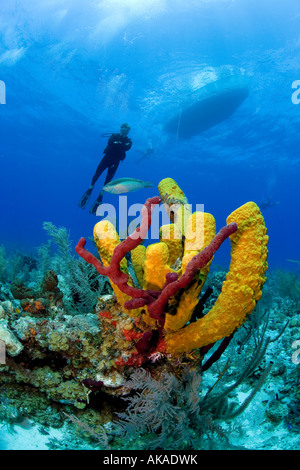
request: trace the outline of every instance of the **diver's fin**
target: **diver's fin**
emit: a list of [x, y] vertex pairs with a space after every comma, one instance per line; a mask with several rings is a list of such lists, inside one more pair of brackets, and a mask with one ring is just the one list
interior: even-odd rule
[[90, 186], [86, 192], [85, 190], [85, 192], [81, 198], [78, 204], [79, 207], [83, 209], [85, 208], [88, 202], [93, 189], [93, 186]]
[[99, 205], [103, 204], [102, 203], [103, 196], [103, 192], [102, 190], [98, 197], [93, 204], [89, 212], [90, 213], [96, 215], [97, 210]]

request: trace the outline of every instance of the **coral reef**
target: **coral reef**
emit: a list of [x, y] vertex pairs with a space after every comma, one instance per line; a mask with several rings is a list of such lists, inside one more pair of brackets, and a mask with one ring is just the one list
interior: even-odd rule
[[[96, 306], [88, 313], [71, 315], [67, 308], [68, 303], [59, 286], [58, 277], [52, 269], [46, 271], [38, 288], [34, 288], [17, 279], [12, 283], [11, 290], [14, 300], [3, 309], [0, 340], [7, 342], [7, 353], [15, 359], [9, 359], [2, 373], [2, 380], [10, 382], [12, 372], [16, 380], [36, 387], [56, 402], [69, 403], [78, 408], [85, 408], [89, 401], [89, 394], [100, 388], [111, 395], [123, 395], [126, 391], [125, 383], [136, 367], [148, 364], [156, 378], [162, 373], [176, 370], [179, 375], [186, 361], [193, 367], [201, 365], [205, 353], [219, 340], [225, 338], [206, 366], [205, 370], [217, 360], [227, 347], [234, 331], [245, 321], [260, 297], [266, 268], [267, 238], [263, 219], [255, 203], [247, 203], [229, 216], [227, 225], [217, 233], [213, 215], [197, 212], [192, 214], [185, 196], [173, 179], [167, 178], [159, 184], [160, 197], [151, 198], [144, 206], [142, 222], [134, 233], [121, 242], [112, 224], [104, 220], [95, 225], [94, 236], [100, 259], [84, 250], [85, 239], [81, 239], [75, 250], [102, 275], [108, 275], [114, 294], [101, 295]], [[199, 299], [214, 254], [224, 240], [229, 237], [232, 245], [232, 262], [221, 292], [215, 304], [206, 315], [193, 315], [198, 304], [198, 312], [203, 310], [205, 296]], [[141, 244], [150, 226], [153, 209], [162, 199], [172, 223], [161, 227], [159, 242], [144, 248]], [[47, 223], [47, 228], [60, 244], [62, 258], [74, 274], [76, 266], [69, 256], [69, 244], [65, 232]], [[125, 255], [131, 251], [135, 276], [131, 276]]]
[[[89, 263], [95, 266], [98, 272], [109, 277], [118, 301], [128, 315], [135, 318], [140, 331], [146, 331], [137, 343], [137, 351], [143, 342], [153, 346], [154, 338], [156, 343], [156, 351], [176, 356], [213, 344], [222, 338], [230, 336], [245, 320], [252, 311], [260, 298], [267, 268], [267, 248], [268, 238], [263, 218], [256, 204], [252, 202], [247, 203], [229, 216], [227, 220], [228, 224], [215, 235], [215, 223], [211, 214], [195, 213], [191, 214], [186, 197], [173, 179], [167, 178], [159, 183], [159, 190], [172, 223], [170, 227], [161, 227], [161, 241], [148, 247], [145, 252], [141, 249], [138, 257], [135, 252], [145, 237], [151, 223], [151, 217], [154, 206], [162, 200], [157, 197], [148, 199], [143, 209], [141, 226], [121, 243], [112, 224], [106, 220], [99, 222], [94, 228], [94, 237], [102, 263], [85, 249], [85, 239], [81, 239], [76, 248], [77, 253]], [[231, 265], [220, 295], [216, 303], [208, 314], [194, 322], [189, 322], [199, 301], [199, 296], [207, 275], [213, 255], [227, 237], [231, 237]], [[134, 253], [133, 266], [143, 288], [136, 287], [128, 272], [125, 256], [131, 249]], [[178, 265], [176, 270], [171, 267], [174, 263]], [[158, 332], [155, 336], [153, 330]], [[149, 352], [153, 353], [153, 347]]]
[[[207, 448], [231, 448], [233, 442], [239, 449], [242, 442], [248, 448], [258, 449], [258, 443], [250, 437], [254, 433], [261, 438], [261, 448], [299, 448], [299, 367], [290, 360], [293, 350], [291, 346], [298, 333], [293, 321], [299, 317], [297, 304], [279, 296], [274, 287], [274, 279], [272, 273], [264, 287], [264, 295], [248, 320], [236, 333], [219, 360], [202, 377], [198, 397], [191, 388], [191, 395], [187, 394], [185, 375], [166, 370], [163, 356], [152, 356], [153, 363], [146, 363], [146, 370], [151, 371], [152, 383], [148, 373], [146, 385], [161, 392], [160, 383], [174, 384], [174, 388], [168, 388], [170, 399], [163, 391], [156, 399], [167, 401], [158, 416], [162, 421], [168, 417], [163, 414], [180, 403], [180, 415], [188, 416], [180, 436], [172, 434], [172, 430], [164, 434], [159, 431], [148, 432], [146, 417], [151, 417], [151, 401], [147, 399], [147, 406], [135, 407], [135, 393], [123, 405], [123, 413], [119, 418], [125, 434], [116, 431], [109, 422], [117, 418], [112, 414], [122, 407], [118, 401], [110, 402], [104, 388], [96, 388], [82, 380], [73, 379], [84, 392], [85, 403], [77, 402], [75, 393], [67, 398], [67, 388], [60, 387], [66, 394], [54, 394], [54, 387], [48, 391], [37, 378], [39, 374], [50, 382], [55, 371], [60, 383], [71, 381], [65, 364], [70, 361], [63, 346], [55, 352], [48, 349], [46, 340], [42, 349], [35, 341], [35, 329], [30, 330], [28, 340], [23, 342], [24, 350], [14, 358], [8, 354], [6, 367], [1, 366], [0, 381], [1, 394], [0, 415], [3, 424], [12, 427], [39, 424], [43, 433], [49, 433], [49, 426], [56, 428], [63, 427], [64, 439], [60, 441], [51, 438], [50, 448], [107, 448], [137, 449], [155, 448], [158, 443], [170, 449], [194, 446], [198, 449]], [[114, 329], [122, 309], [117, 313], [114, 296], [101, 296], [96, 312], [88, 314], [88, 323], [94, 325], [94, 331], [90, 330], [91, 336], [98, 339], [97, 348], [103, 364], [108, 363], [114, 349], [127, 346], [127, 355], [131, 354], [130, 342], [125, 340], [122, 329]], [[235, 418], [225, 419], [234, 404], [239, 411], [239, 401], [256, 390], [270, 361], [274, 362], [271, 371], [247, 409]], [[0, 315], [17, 335], [14, 325], [26, 312], [16, 312], [19, 301], [1, 302]], [[204, 310], [208, 311], [221, 290], [225, 272], [217, 270], [210, 273], [208, 280], [214, 292]], [[276, 337], [289, 318], [289, 323], [279, 340], [270, 344], [263, 358], [266, 340], [260, 348], [261, 363], [256, 362], [260, 342], [258, 330], [264, 329], [266, 334]], [[126, 385], [127, 391], [142, 391], [144, 384], [135, 380], [142, 369], [134, 368]], [[66, 316], [56, 310], [56, 314], [51, 321], [56, 330], [62, 334]], [[68, 315], [68, 326], [83, 330], [84, 316]], [[104, 334], [109, 331], [117, 333], [114, 344], [111, 336], [103, 355], [100, 337], [100, 328]], [[189, 407], [195, 398], [199, 417], [189, 415]], [[189, 363], [185, 363], [191, 379], [196, 372], [200, 378], [201, 369], [191, 368]], [[81, 377], [91, 377], [88, 372], [95, 373], [95, 369], [86, 368]], [[146, 388], [141, 396], [140, 404], [144, 403], [148, 396]], [[270, 314], [267, 329], [263, 326], [268, 310]], [[79, 349], [70, 347], [68, 354], [80, 353]], [[283, 437], [279, 440], [270, 439], [275, 432]], [[104, 428], [107, 434], [108, 444], [104, 443], [103, 434]], [[36, 355], [44, 353], [44, 359], [32, 357]], [[35, 318], [36, 324], [47, 319]], [[79, 370], [74, 359], [74, 372]], [[239, 385], [236, 390], [232, 389], [231, 384]], [[137, 423], [141, 432], [137, 438]], [[174, 421], [173, 429], [180, 423]], [[165, 375], [168, 382], [161, 381]], [[33, 385], [34, 378], [39, 388]], [[105, 378], [105, 367], [101, 373]]]
[[[9, 265], [12, 272], [22, 272], [4, 259], [5, 253], [2, 248], [3, 267], [0, 290], [0, 340], [6, 344], [7, 362], [0, 365], [0, 385], [3, 398], [0, 404], [0, 415], [13, 425], [27, 419], [26, 410], [35, 415], [32, 403], [16, 412], [16, 390], [35, 393], [44, 410], [35, 418], [44, 425], [48, 419], [56, 427], [70, 420], [69, 425], [93, 439], [96, 446], [109, 447], [109, 439], [102, 426], [113, 419], [113, 412], [119, 410], [119, 428], [109, 427], [115, 447], [130, 448], [208, 448], [214, 435], [219, 443], [228, 441], [220, 424], [239, 416], [260, 391], [264, 383], [275, 383], [275, 390], [265, 402], [262, 418], [268, 426], [286, 426], [289, 432], [296, 432], [299, 427], [298, 398], [296, 392], [299, 381], [299, 365], [288, 364], [285, 359], [297, 337], [299, 322], [297, 295], [290, 299], [286, 288], [277, 289], [278, 284], [285, 285], [279, 275], [271, 276], [264, 289], [264, 297], [260, 300], [267, 267], [267, 236], [263, 218], [255, 202], [246, 203], [228, 217], [226, 226], [216, 234], [216, 225], [213, 215], [199, 212], [192, 213], [185, 194], [172, 179], [168, 178], [159, 183], [160, 197], [153, 198], [145, 204], [141, 226], [127, 239], [120, 241], [115, 229], [107, 220], [97, 223], [93, 232], [98, 254], [93, 255], [85, 250], [82, 239], [76, 250], [89, 264], [72, 258], [66, 231], [47, 224], [48, 231], [61, 247], [61, 254], [49, 263], [45, 248], [43, 270], [37, 272], [35, 258], [18, 255], [15, 266], [25, 263], [26, 275], [15, 275], [11, 283], [5, 283], [5, 270]], [[146, 247], [142, 242], [150, 226], [152, 210], [162, 200], [171, 222], [159, 228], [160, 241]], [[231, 241], [231, 261], [228, 273], [222, 270], [212, 271], [213, 255], [227, 237]], [[84, 303], [80, 299], [80, 280], [87, 274], [86, 284], [97, 282], [96, 266], [101, 275], [102, 292], [87, 286]], [[280, 337], [278, 362], [271, 370], [270, 361], [264, 359], [268, 346], [274, 351], [274, 343]], [[244, 398], [239, 401], [236, 389], [244, 385]], [[273, 318], [262, 327], [267, 310]], [[156, 423], [151, 419], [160, 403]], [[104, 275], [109, 277], [111, 288], [107, 288]], [[80, 303], [80, 309], [73, 308], [77, 297]], [[119, 397], [128, 397], [127, 407]], [[170, 413], [175, 418], [168, 429]], [[70, 277], [74, 274], [75, 284], [73, 290]], [[46, 398], [53, 405], [47, 409]], [[273, 296], [277, 290], [282, 296]], [[152, 407], [155, 395], [156, 407]]]
[[[51, 399], [63, 403], [69, 403], [78, 408], [84, 408], [88, 402], [89, 388], [84, 385], [84, 381], [93, 378], [101, 382], [104, 388], [108, 387], [112, 394], [122, 383], [121, 377], [118, 371], [106, 373], [110, 363], [113, 359], [110, 355], [109, 349], [112, 339], [103, 341], [103, 335], [107, 330], [107, 317], [109, 313], [78, 315], [73, 316], [65, 313], [62, 306], [58, 307], [54, 306], [40, 309], [36, 315], [31, 303], [30, 313], [25, 309], [15, 309], [11, 304], [11, 310], [9, 315], [5, 313], [0, 326], [0, 339], [6, 343], [8, 358], [1, 371], [1, 381], [9, 383], [13, 380], [30, 384], [42, 391]], [[126, 350], [128, 342], [123, 335], [115, 340], [119, 348]], [[120, 328], [126, 328], [126, 321], [122, 322]], [[109, 299], [105, 298], [106, 307], [109, 308]], [[18, 356], [13, 362], [8, 356]], [[104, 299], [99, 299], [100, 306]]]
[[62, 302], [63, 294], [58, 286], [58, 278], [56, 274], [53, 270], [50, 270], [45, 272], [40, 288], [41, 289], [35, 290], [25, 285], [25, 283], [20, 279], [15, 279], [11, 284], [11, 293], [14, 299], [21, 300], [21, 305], [23, 310], [34, 315], [39, 315], [43, 316], [49, 306], [57, 306]]

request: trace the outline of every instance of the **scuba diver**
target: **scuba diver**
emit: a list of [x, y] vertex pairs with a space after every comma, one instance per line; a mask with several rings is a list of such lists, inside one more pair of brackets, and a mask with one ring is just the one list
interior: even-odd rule
[[271, 196], [268, 197], [264, 199], [258, 204], [261, 211], [274, 206], [278, 205], [281, 202], [277, 201], [278, 202], [273, 201]]
[[142, 158], [141, 156], [136, 162], [137, 163], [139, 162], [146, 157], [150, 155], [155, 154], [154, 150], [153, 150], [152, 146], [150, 147], [149, 147], [145, 150], [144, 151], [140, 150], [137, 150], [135, 151], [141, 154], [142, 154]]
[[[104, 186], [112, 180], [118, 168], [120, 161], [124, 160], [126, 156], [126, 152], [131, 148], [132, 142], [128, 135], [130, 127], [127, 123], [121, 124], [120, 133], [113, 133], [109, 139], [106, 147], [103, 152], [104, 156], [100, 162], [92, 179], [91, 185], [83, 195], [80, 200], [78, 206], [84, 209], [88, 202], [96, 182], [103, 172], [107, 169], [107, 173]], [[102, 190], [93, 204], [89, 212], [95, 215], [98, 207], [102, 202], [104, 191]]]

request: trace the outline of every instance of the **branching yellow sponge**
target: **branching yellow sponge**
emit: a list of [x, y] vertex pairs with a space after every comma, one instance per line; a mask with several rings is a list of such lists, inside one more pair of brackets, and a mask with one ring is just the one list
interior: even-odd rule
[[186, 227], [188, 218], [191, 214], [191, 210], [186, 197], [184, 193], [175, 181], [171, 178], [166, 178], [161, 180], [158, 186], [159, 193], [167, 213], [172, 223], [174, 223], [183, 235], [185, 235]]
[[267, 251], [268, 238], [263, 216], [255, 202], [248, 202], [233, 212], [227, 219], [227, 223], [236, 222], [239, 230], [231, 236], [231, 261], [229, 271], [223, 284], [222, 291], [210, 312], [196, 322], [192, 323], [176, 332], [167, 334], [165, 339], [168, 352], [174, 355], [179, 355], [215, 342], [228, 336], [243, 324], [247, 317], [253, 310], [262, 293], [261, 289], [265, 281], [265, 273], [268, 267], [267, 262], [268, 249]]
[[[190, 260], [211, 242], [216, 233], [216, 226], [214, 217], [210, 213], [196, 212], [189, 217], [187, 224], [184, 248], [184, 253], [182, 261], [182, 273], [184, 273], [186, 266]], [[172, 311], [166, 315], [165, 329], [175, 331], [183, 327], [189, 321], [198, 302], [200, 293], [209, 271], [209, 270], [212, 259], [204, 268], [200, 270], [191, 286], [188, 287], [182, 294], [180, 298], [175, 312], [174, 305], [172, 305]]]
[[184, 193], [175, 181], [174, 179], [170, 178], [166, 178], [162, 180], [161, 180], [158, 185], [158, 189], [163, 203], [171, 204], [172, 203], [188, 204], [187, 198], [186, 197]]
[[166, 275], [171, 272], [175, 272], [169, 267], [169, 253], [167, 245], [163, 242], [159, 242], [148, 246], [146, 250], [146, 255], [144, 267], [144, 279], [143, 288], [146, 290], [157, 290], [157, 291], [162, 289], [166, 279]]
[[140, 287], [143, 287], [144, 270], [144, 266], [146, 255], [146, 249], [144, 245], [138, 245], [136, 248], [131, 251], [131, 258], [134, 271], [138, 282]]
[[[236, 223], [238, 228], [230, 237], [231, 243], [231, 264], [217, 301], [208, 314], [196, 321], [188, 324], [196, 306], [212, 260], [195, 273], [192, 282], [184, 289], [179, 290], [170, 297], [165, 307], [165, 315], [163, 328], [166, 351], [175, 356], [215, 343], [219, 340], [230, 335], [243, 324], [247, 317], [253, 310], [261, 296], [267, 268], [268, 238], [263, 216], [255, 202], [248, 202], [233, 212], [227, 219], [227, 224]], [[145, 248], [141, 244], [131, 251], [132, 264], [140, 287], [146, 295], [152, 295], [153, 291], [157, 291], [159, 296], [163, 294], [166, 281], [170, 282], [170, 277], [174, 272], [179, 278], [184, 275], [187, 265], [191, 259], [209, 245], [216, 233], [216, 226], [214, 218], [211, 214], [200, 212], [191, 213], [185, 195], [174, 180], [167, 178], [159, 184], [160, 193], [171, 222], [160, 229], [160, 241]], [[142, 299], [135, 300], [136, 286], [129, 290], [134, 284], [128, 273], [127, 262], [124, 257], [120, 264], [121, 270], [129, 276], [127, 288], [123, 292], [111, 282], [115, 295], [126, 313], [133, 317], [141, 316], [149, 328], [157, 329], [156, 317], [149, 313], [147, 302]], [[95, 240], [103, 265], [109, 267], [114, 250], [120, 243], [119, 237], [111, 223], [105, 220], [96, 224], [94, 231]], [[127, 301], [133, 308], [128, 310], [123, 307]], [[176, 217], [184, 213], [186, 217], [184, 220]], [[96, 260], [91, 263], [97, 266]]]
[[[143, 290], [151, 290], [158, 291], [162, 290], [166, 280], [166, 275], [171, 272], [175, 272], [171, 268], [169, 264], [169, 251], [166, 243], [160, 242], [147, 246], [146, 253], [144, 265], [144, 269]], [[155, 326], [156, 321], [149, 317], [147, 305], [144, 310], [143, 320], [149, 325]]]
[[[178, 270], [181, 266], [181, 260], [183, 252], [183, 247], [182, 236], [181, 232], [176, 225], [172, 224], [163, 225], [160, 229], [160, 241], [165, 243], [167, 246], [169, 254], [168, 264], [174, 269]], [[178, 260], [180, 260], [180, 266], [178, 264]]]
[[[187, 264], [192, 258], [204, 248], [209, 245], [216, 233], [216, 225], [214, 217], [211, 214], [202, 212], [194, 212], [189, 218], [187, 224], [184, 246], [184, 250], [182, 264], [182, 271], [184, 272]], [[211, 262], [203, 269], [207, 276]]]
[[[110, 221], [106, 220], [102, 220], [95, 225], [93, 234], [95, 243], [102, 262], [104, 266], [109, 266], [114, 250], [120, 242], [120, 240], [114, 226]], [[119, 303], [124, 309], [125, 312], [131, 316], [139, 316], [139, 310], [128, 310], [124, 308], [124, 303], [130, 299], [130, 297], [124, 293], [110, 280], [111, 285]], [[128, 275], [127, 261], [124, 257], [120, 264], [120, 269]], [[134, 285], [130, 277], [129, 277], [128, 285]]]

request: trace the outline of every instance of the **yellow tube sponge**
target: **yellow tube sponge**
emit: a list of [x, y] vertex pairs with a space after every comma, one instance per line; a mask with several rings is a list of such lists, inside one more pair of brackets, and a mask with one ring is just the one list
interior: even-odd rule
[[[175, 271], [168, 265], [169, 257], [169, 251], [167, 246], [165, 242], [160, 242], [148, 246], [146, 250], [146, 255], [144, 265], [144, 272], [143, 289], [155, 290], [160, 291], [165, 283], [166, 279], [166, 274]], [[142, 316], [145, 323], [154, 327], [156, 321], [149, 316], [147, 305], [144, 309], [144, 313]]]
[[166, 280], [166, 274], [175, 271], [170, 268], [168, 262], [169, 258], [169, 254], [167, 245], [163, 242], [159, 242], [148, 246], [146, 250], [146, 255], [144, 267], [144, 279], [143, 290], [161, 290]]
[[177, 184], [174, 179], [170, 178], [166, 178], [162, 180], [161, 180], [159, 184], [158, 185], [158, 189], [163, 203], [165, 203], [169, 204], [174, 203], [187, 204], [188, 202], [186, 197], [184, 193]]
[[[182, 262], [182, 273], [184, 273], [186, 266], [190, 260], [211, 242], [216, 233], [216, 226], [214, 217], [210, 213], [195, 212], [189, 217], [187, 225], [184, 249], [184, 254]], [[184, 327], [191, 317], [195, 308], [198, 303], [200, 293], [209, 271], [209, 270], [212, 259], [204, 268], [200, 270], [195, 279], [194, 283], [185, 290], [181, 296], [179, 303], [177, 307], [176, 315], [166, 314], [165, 328], [174, 331]]]
[[[204, 248], [209, 245], [216, 233], [216, 225], [214, 217], [211, 214], [202, 212], [195, 212], [188, 218], [186, 233], [185, 238], [183, 258], [182, 263], [182, 269], [184, 273], [186, 266], [191, 259]], [[202, 270], [208, 273], [210, 263]]]
[[191, 210], [186, 197], [184, 193], [180, 188], [176, 182], [171, 178], [166, 178], [161, 180], [158, 186], [159, 193], [163, 203], [166, 211], [172, 223], [174, 223], [183, 235], [185, 235], [187, 220], [191, 214]]
[[[116, 231], [114, 225], [110, 221], [106, 220], [102, 220], [95, 225], [93, 234], [95, 243], [102, 262], [105, 266], [109, 266], [114, 249], [119, 245], [120, 241], [119, 237]], [[121, 265], [121, 269], [127, 269], [127, 264], [123, 258]]]
[[166, 334], [166, 341], [167, 351], [172, 354], [179, 355], [215, 342], [228, 336], [244, 323], [247, 317], [251, 313], [262, 294], [261, 290], [265, 280], [265, 273], [268, 267], [267, 262], [268, 249], [267, 251], [268, 238], [263, 216], [255, 202], [248, 202], [233, 212], [227, 219], [227, 223], [236, 222], [239, 230], [231, 236], [231, 262], [229, 271], [223, 284], [222, 291], [215, 304], [208, 314], [196, 322], [189, 325], [174, 333]]
[[167, 330], [176, 331], [184, 327], [191, 317], [193, 313], [194, 309], [198, 303], [201, 289], [196, 280], [188, 289], [183, 292], [180, 298], [179, 304], [176, 306], [174, 303], [174, 307], [172, 310], [176, 310], [176, 314], [167, 314], [166, 317], [164, 327]]
[[136, 248], [131, 251], [131, 255], [132, 265], [138, 282], [140, 287], [144, 286], [143, 285], [144, 270], [144, 266], [146, 255], [146, 249], [144, 245], [138, 245]]
[[183, 252], [182, 237], [180, 230], [173, 223], [168, 225], [163, 225], [160, 229], [160, 240], [166, 244], [168, 248], [169, 255], [168, 264], [172, 267], [179, 259], [181, 260]]
[[[109, 266], [114, 250], [120, 242], [119, 236], [115, 229], [114, 225], [108, 220], [102, 220], [95, 225], [93, 234], [95, 243], [102, 262], [104, 266]], [[124, 303], [132, 298], [125, 294], [110, 280], [111, 285], [119, 303], [124, 309], [125, 312], [131, 316], [138, 316], [139, 314], [138, 309], [134, 310], [128, 310], [124, 308]], [[120, 269], [128, 275], [127, 263], [126, 259], [124, 257], [120, 263]], [[131, 279], [129, 278], [128, 284], [132, 285]]]

